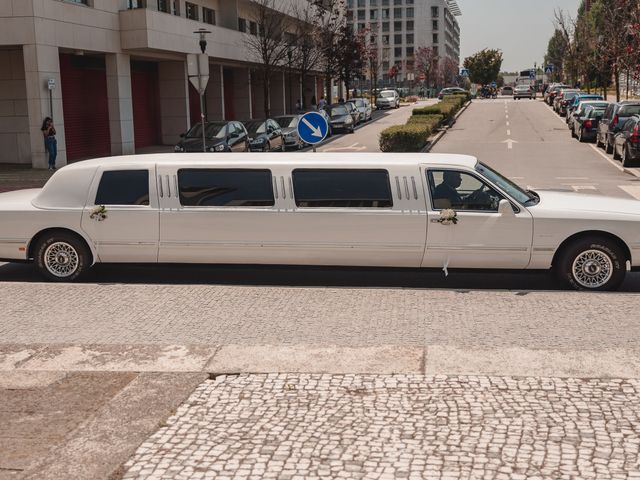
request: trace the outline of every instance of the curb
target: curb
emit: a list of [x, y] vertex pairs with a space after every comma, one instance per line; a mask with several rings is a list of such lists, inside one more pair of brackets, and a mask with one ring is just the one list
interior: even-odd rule
[[441, 139], [451, 127], [455, 124], [457, 120], [460, 116], [469, 106], [473, 102], [470, 100], [464, 104], [454, 117], [452, 122], [441, 130], [433, 137], [427, 143], [419, 153], [428, 153]]

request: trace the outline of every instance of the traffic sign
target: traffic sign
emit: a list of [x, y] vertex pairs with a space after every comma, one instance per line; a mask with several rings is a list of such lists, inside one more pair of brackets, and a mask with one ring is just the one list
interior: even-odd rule
[[298, 135], [303, 142], [312, 145], [322, 142], [328, 133], [328, 125], [326, 120], [319, 112], [306, 112], [300, 119], [297, 126]]
[[461, 69], [460, 74], [463, 77], [469, 77], [469, 71], [470, 70], [462, 68], [464, 69]]
[[553, 64], [549, 64], [545, 66], [545, 74], [550, 74], [554, 72], [554, 66]]
[[497, 85], [496, 81], [492, 81], [490, 85], [493, 87], [496, 87]]
[[189, 80], [200, 95], [204, 95], [209, 79], [209, 58], [207, 54], [187, 54], [187, 71]]
[[536, 78], [536, 71], [534, 70], [530, 70], [529, 73], [529, 79], [531, 80], [535, 80]]

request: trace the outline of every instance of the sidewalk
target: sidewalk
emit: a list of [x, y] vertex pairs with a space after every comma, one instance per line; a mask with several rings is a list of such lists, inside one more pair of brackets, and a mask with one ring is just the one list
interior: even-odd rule
[[29, 165], [5, 164], [0, 164], [0, 193], [13, 190], [33, 188], [41, 188], [52, 175], [55, 172], [44, 169], [34, 169]]

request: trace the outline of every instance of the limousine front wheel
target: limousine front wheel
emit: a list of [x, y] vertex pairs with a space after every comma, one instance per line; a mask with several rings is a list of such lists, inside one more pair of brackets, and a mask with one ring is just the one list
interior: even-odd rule
[[624, 252], [618, 244], [606, 238], [583, 238], [569, 245], [561, 252], [557, 266], [557, 274], [564, 283], [577, 290], [616, 290], [624, 280], [626, 263]]
[[63, 232], [56, 232], [48, 235], [40, 239], [37, 244], [35, 250], [35, 260], [37, 267], [43, 276], [49, 280], [54, 281], [73, 281], [80, 277], [89, 267], [91, 263], [89, 250], [82, 240], [71, 234]]

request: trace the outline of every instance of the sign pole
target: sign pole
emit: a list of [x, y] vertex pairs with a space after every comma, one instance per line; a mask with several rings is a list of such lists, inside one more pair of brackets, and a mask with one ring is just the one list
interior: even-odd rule
[[[205, 124], [205, 115], [204, 92], [200, 87], [199, 91], [200, 98], [201, 118], [202, 139], [203, 145], [203, 152], [206, 153], [206, 147]], [[198, 81], [200, 86], [202, 86], [202, 80], [201, 63], [202, 62], [198, 61]]]

